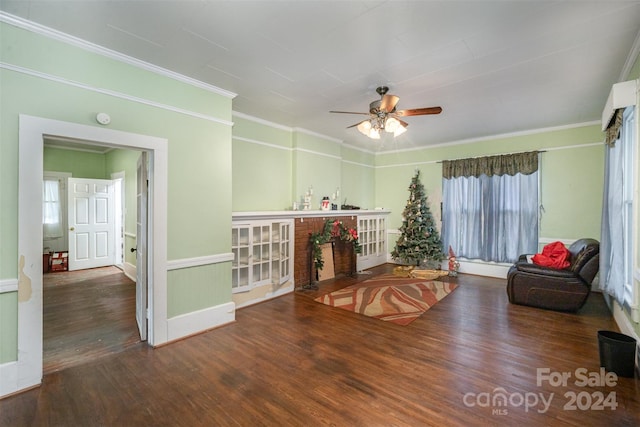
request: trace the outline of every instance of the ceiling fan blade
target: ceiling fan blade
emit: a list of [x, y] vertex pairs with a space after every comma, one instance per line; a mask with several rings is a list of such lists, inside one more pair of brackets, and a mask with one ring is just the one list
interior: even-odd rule
[[397, 121], [398, 120], [401, 123], [403, 127], [407, 128], [409, 124], [406, 122], [402, 120], [397, 117], [395, 117]]
[[369, 113], [357, 112], [339, 111], [328, 111], [331, 113], [335, 113], [350, 114], [354, 114], [367, 115], [367, 116], [371, 114]]
[[380, 110], [384, 111], [388, 113], [392, 111], [393, 111], [399, 100], [399, 97], [394, 95], [389, 95], [385, 94], [381, 99]]
[[[347, 129], [351, 128], [356, 127], [365, 121], [361, 121], [362, 122], [359, 122], [353, 125], [347, 127]], [[366, 121], [368, 120], [364, 120]]]
[[402, 117], [411, 116], [421, 115], [440, 114], [443, 108], [439, 107], [432, 107], [420, 108], [403, 110], [395, 111], [397, 115]]

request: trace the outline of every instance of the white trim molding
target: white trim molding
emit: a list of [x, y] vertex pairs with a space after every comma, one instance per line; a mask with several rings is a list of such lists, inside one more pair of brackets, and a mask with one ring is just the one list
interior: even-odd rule
[[235, 321], [235, 302], [227, 303], [170, 318], [167, 320], [168, 332], [168, 342], [177, 340], [227, 324]]
[[0, 364], [0, 397], [6, 397], [11, 394], [19, 390], [18, 369], [18, 364], [19, 363], [16, 361]]
[[224, 253], [220, 254], [210, 255], [206, 256], [172, 260], [167, 261], [167, 271], [174, 270], [195, 267], [234, 261], [234, 253]]
[[0, 280], [0, 294], [5, 293], [18, 291], [18, 279], [16, 278], [14, 279], [4, 279]]
[[233, 122], [196, 112], [134, 96], [108, 89], [93, 86], [61, 77], [33, 70], [23, 67], [3, 62], [0, 62], [0, 68], [35, 77], [59, 83], [93, 92], [118, 98], [169, 111], [194, 117], [232, 127]]
[[163, 68], [149, 63], [81, 39], [62, 32], [36, 23], [8, 13], [0, 11], [0, 21], [19, 28], [71, 45], [96, 54], [152, 72], [190, 85], [231, 99], [235, 98], [237, 94]]

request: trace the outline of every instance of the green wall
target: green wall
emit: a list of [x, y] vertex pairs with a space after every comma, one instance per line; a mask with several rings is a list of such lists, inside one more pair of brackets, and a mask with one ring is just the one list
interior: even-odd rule
[[311, 186], [313, 188], [312, 209], [317, 210], [323, 195], [332, 198], [334, 194], [339, 194], [338, 204], [345, 202], [365, 208], [374, 208], [374, 154], [352, 148], [328, 137], [285, 127], [255, 119], [244, 117], [234, 117], [233, 142], [233, 212], [252, 211], [273, 211], [292, 210], [293, 201], [302, 204], [304, 195]]
[[[206, 90], [166, 77], [3, 23], [0, 27], [0, 60], [20, 69], [16, 71], [5, 68], [0, 70], [1, 99], [0, 140], [2, 148], [0, 160], [0, 193], [2, 200], [0, 211], [0, 279], [15, 280], [17, 276], [18, 172], [18, 114], [24, 114], [98, 127], [94, 116], [101, 111], [111, 115], [111, 129], [165, 138], [168, 142], [168, 260], [229, 253], [231, 220], [231, 116], [232, 98], [219, 91]], [[185, 285], [176, 274], [168, 274], [168, 313], [176, 315], [231, 302], [229, 280], [218, 282], [230, 268], [230, 262], [216, 265], [220, 274], [193, 274], [196, 283]], [[0, 293], [0, 306], [2, 310], [0, 329], [0, 363], [16, 360], [17, 305], [15, 292]], [[96, 172], [104, 175], [107, 171], [105, 162], [104, 170]]]
[[44, 171], [67, 172], [71, 173], [74, 178], [106, 179], [110, 178], [106, 172], [105, 155], [101, 153], [64, 149], [49, 147], [44, 147], [43, 155]]
[[592, 237], [599, 240], [604, 162], [603, 136], [598, 124], [548, 130], [537, 133], [497, 137], [465, 144], [442, 145], [437, 147], [378, 155], [376, 161], [376, 204], [393, 210], [389, 218], [389, 228], [399, 228], [401, 224], [401, 214], [409, 194], [407, 189], [415, 169], [420, 169], [432, 212], [439, 220], [442, 189], [441, 160], [537, 150], [544, 151], [540, 169], [542, 202], [545, 211], [541, 216], [540, 238], [576, 239], [582, 237]]

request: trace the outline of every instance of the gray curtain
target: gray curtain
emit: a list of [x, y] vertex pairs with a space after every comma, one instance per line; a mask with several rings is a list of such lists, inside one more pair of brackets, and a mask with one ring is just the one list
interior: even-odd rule
[[522, 254], [537, 252], [538, 236], [538, 152], [501, 156], [496, 156], [443, 162], [443, 217], [442, 238], [445, 250], [450, 246], [458, 257], [488, 261], [513, 263]]
[[618, 138], [622, 120], [622, 113], [620, 109], [615, 113], [620, 120], [612, 119], [615, 130], [610, 130], [612, 125], [606, 132], [607, 136], [605, 150], [605, 166], [600, 251], [600, 287], [606, 292], [612, 296], [622, 305], [624, 300], [624, 221], [623, 190], [624, 168], [623, 145]]

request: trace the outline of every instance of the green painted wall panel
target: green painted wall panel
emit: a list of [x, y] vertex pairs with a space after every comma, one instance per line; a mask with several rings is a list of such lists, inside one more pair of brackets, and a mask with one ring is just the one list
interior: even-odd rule
[[71, 173], [73, 177], [78, 178], [101, 179], [109, 179], [106, 169], [105, 158], [104, 154], [73, 150], [44, 147], [43, 158], [45, 171], [66, 172]]
[[233, 211], [261, 211], [286, 210], [291, 209], [292, 204], [291, 191], [292, 161], [292, 150], [287, 148], [277, 148], [265, 145], [242, 141], [234, 138], [232, 159], [233, 165]]
[[5, 293], [0, 293], [0, 364], [17, 360], [17, 332], [18, 328], [17, 298], [17, 292], [9, 292]]
[[264, 143], [271, 144], [287, 148], [292, 148], [292, 130], [282, 127], [270, 126], [263, 123], [234, 116], [234, 124], [233, 133], [234, 137], [247, 139]]
[[231, 262], [173, 270], [168, 272], [168, 318], [223, 304], [231, 301]]
[[124, 172], [125, 177], [124, 188], [125, 209], [124, 232], [130, 235], [125, 234], [124, 249], [125, 262], [135, 266], [136, 264], [136, 253], [129, 250], [136, 247], [136, 239], [129, 236], [137, 234], [137, 162], [142, 152], [134, 150], [116, 149], [110, 151], [105, 154], [105, 163], [106, 175], [110, 178], [113, 173]]

